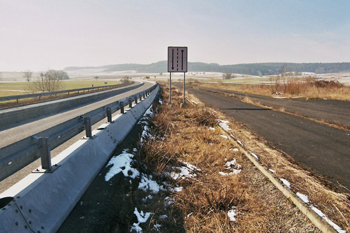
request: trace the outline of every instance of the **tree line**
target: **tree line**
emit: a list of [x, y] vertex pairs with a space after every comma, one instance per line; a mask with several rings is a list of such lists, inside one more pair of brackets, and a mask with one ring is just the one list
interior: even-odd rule
[[[286, 72], [310, 72], [319, 74], [322, 73], [327, 73], [350, 72], [350, 62], [338, 63], [256, 63], [246, 64], [224, 65], [220, 65], [216, 63], [188, 62], [188, 72], [212, 72], [233, 73], [253, 75], [277, 75]], [[121, 64], [96, 67], [68, 67], [63, 70], [68, 71], [72, 71], [84, 68], [84, 69], [95, 68], [100, 68], [107, 72], [131, 70], [135, 70], [136, 72], [157, 73], [162, 73], [167, 72], [167, 61], [160, 61], [160, 62], [149, 64]]]

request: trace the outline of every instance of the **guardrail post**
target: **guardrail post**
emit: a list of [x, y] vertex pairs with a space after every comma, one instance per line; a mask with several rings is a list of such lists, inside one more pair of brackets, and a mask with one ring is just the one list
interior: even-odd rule
[[119, 103], [120, 109], [121, 114], [124, 114], [124, 103], [122, 102]]
[[135, 95], [134, 98], [135, 104], [137, 104], [137, 95]]
[[140, 93], [139, 95], [140, 103], [142, 100], [142, 93]]
[[132, 108], [132, 99], [130, 97], [128, 101], [129, 101], [129, 107]]
[[84, 124], [85, 122], [86, 137], [87, 137], [91, 138], [92, 136], [91, 123], [91, 119], [90, 117], [86, 117], [85, 120]]
[[143, 94], [142, 93], [144, 100], [146, 97], [146, 93], [144, 91]]
[[41, 161], [42, 169], [51, 170], [52, 170], [51, 160], [51, 156], [49, 146], [48, 137], [40, 137], [38, 141], [39, 145], [39, 149], [41, 157]]
[[108, 122], [112, 122], [112, 112], [111, 107], [107, 107], [106, 112], [107, 110], [107, 116]]

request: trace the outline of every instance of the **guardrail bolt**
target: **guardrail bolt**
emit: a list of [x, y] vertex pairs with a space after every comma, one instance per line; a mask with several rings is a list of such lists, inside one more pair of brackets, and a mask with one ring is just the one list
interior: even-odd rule
[[51, 161], [51, 156], [50, 152], [49, 145], [48, 137], [40, 137], [38, 141], [39, 145], [39, 152], [41, 156], [41, 161], [42, 169], [52, 170]]
[[90, 117], [86, 117], [85, 120], [84, 124], [85, 122], [86, 137], [90, 137], [88, 138], [92, 137], [91, 123], [91, 119]]
[[107, 110], [107, 116], [108, 122], [112, 122], [112, 112], [111, 107], [107, 107], [106, 112]]
[[121, 114], [124, 114], [124, 103], [122, 102], [120, 102], [119, 107], [120, 105], [120, 110]]

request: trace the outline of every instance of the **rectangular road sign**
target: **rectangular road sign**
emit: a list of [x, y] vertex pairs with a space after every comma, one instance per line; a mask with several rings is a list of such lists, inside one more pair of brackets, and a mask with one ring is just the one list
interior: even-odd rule
[[187, 47], [168, 47], [168, 72], [187, 72], [187, 66], [188, 62], [187, 55], [188, 55], [187, 51]]

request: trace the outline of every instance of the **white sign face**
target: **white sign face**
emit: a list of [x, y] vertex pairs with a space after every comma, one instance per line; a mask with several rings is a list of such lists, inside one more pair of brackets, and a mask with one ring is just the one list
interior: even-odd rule
[[188, 61], [187, 56], [188, 55], [187, 51], [187, 47], [168, 47], [168, 72], [187, 72], [187, 65]]

